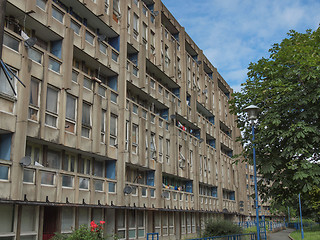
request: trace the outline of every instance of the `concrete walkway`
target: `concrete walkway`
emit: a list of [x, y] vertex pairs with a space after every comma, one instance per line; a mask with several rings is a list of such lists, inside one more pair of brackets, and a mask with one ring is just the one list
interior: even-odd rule
[[288, 237], [290, 233], [294, 231], [294, 229], [287, 229], [274, 233], [272, 233], [268, 235], [268, 240], [289, 240], [290, 238]]

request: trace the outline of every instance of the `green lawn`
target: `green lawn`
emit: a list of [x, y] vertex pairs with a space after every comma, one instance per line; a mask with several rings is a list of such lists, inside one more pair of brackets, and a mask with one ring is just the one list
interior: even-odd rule
[[[304, 240], [320, 240], [320, 231], [309, 231], [311, 232], [307, 231], [309, 232], [304, 232]], [[290, 234], [290, 236], [295, 240], [302, 240], [301, 235], [301, 231], [296, 231]]]

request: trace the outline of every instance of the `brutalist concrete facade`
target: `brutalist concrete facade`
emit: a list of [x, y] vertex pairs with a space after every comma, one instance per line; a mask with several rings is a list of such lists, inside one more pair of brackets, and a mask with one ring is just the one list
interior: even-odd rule
[[[234, 141], [240, 133], [235, 124], [235, 116], [230, 114], [228, 104], [232, 90], [223, 78], [160, 0], [8, 0], [7, 5], [2, 59], [11, 70], [27, 87], [22, 86], [15, 77], [8, 80], [2, 68], [0, 79], [0, 209], [1, 214], [0, 239], [49, 239], [54, 232], [67, 233], [83, 224], [87, 225], [92, 221], [106, 220], [105, 231], [109, 236], [115, 234], [121, 239], [146, 239], [148, 233], [159, 233], [162, 239], [180, 239], [198, 235], [203, 228], [205, 220], [212, 217], [221, 217], [236, 221], [244, 220], [248, 213], [245, 164], [233, 164], [232, 155], [239, 153], [242, 147]], [[13, 93], [9, 81], [17, 94]]]

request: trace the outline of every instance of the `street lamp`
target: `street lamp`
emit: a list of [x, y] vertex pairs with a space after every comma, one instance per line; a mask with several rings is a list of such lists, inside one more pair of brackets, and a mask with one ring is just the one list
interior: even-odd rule
[[251, 105], [247, 107], [246, 106], [245, 110], [248, 114], [248, 119], [251, 120], [252, 128], [252, 136], [253, 152], [253, 156], [254, 172], [254, 176], [255, 194], [255, 203], [256, 211], [257, 229], [257, 240], [260, 240], [260, 229], [259, 218], [258, 199], [257, 180], [256, 165], [256, 161], [254, 139], [255, 141], [254, 134], [254, 120], [258, 119], [257, 118], [257, 114], [259, 109], [258, 107], [254, 105]]

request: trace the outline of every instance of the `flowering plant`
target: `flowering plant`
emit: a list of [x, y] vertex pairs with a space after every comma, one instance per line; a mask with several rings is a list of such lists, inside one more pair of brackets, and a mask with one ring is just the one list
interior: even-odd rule
[[98, 224], [93, 221], [90, 223], [90, 227], [89, 227], [85, 225], [81, 225], [79, 229], [75, 229], [71, 234], [64, 235], [60, 234], [56, 234], [52, 240], [102, 240], [106, 239], [103, 236], [103, 229], [102, 225], [105, 224], [105, 221], [100, 221]]

